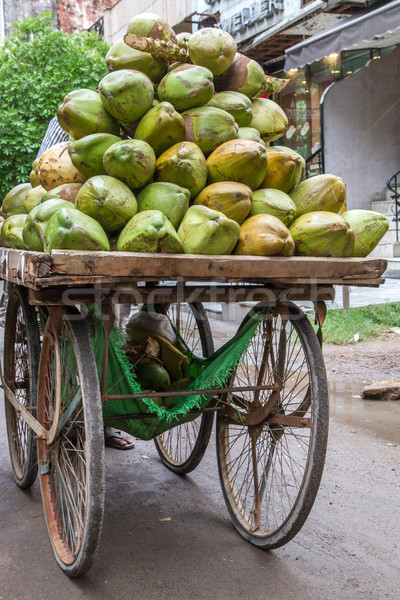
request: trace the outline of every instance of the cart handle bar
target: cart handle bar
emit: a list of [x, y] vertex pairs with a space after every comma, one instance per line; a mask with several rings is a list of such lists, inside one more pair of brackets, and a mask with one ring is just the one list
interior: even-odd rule
[[262, 391], [266, 390], [279, 391], [281, 387], [277, 384], [265, 385], [249, 386], [211, 389], [175, 391], [165, 392], [148, 392], [144, 391], [140, 394], [106, 395], [102, 397], [104, 401], [112, 400], [135, 399], [139, 399], [144, 397], [155, 398], [160, 397], [183, 396], [191, 396], [201, 394], [201, 395], [229, 393], [234, 392], [257, 391]]

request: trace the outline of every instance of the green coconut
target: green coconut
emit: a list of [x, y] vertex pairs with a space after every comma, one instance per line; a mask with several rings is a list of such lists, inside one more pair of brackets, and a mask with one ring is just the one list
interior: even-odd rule
[[155, 84], [160, 81], [167, 71], [168, 62], [164, 57], [157, 58], [148, 53], [133, 49], [125, 43], [122, 38], [113, 44], [107, 53], [105, 59], [109, 71], [113, 71], [125, 69], [131, 69], [139, 71], [147, 75]]
[[37, 158], [32, 164], [32, 168], [31, 171], [29, 175], [29, 181], [32, 187], [32, 188], [37, 186], [41, 184], [40, 183], [37, 172], [38, 168], [38, 164], [39, 162]]
[[117, 247], [118, 251], [131, 252], [171, 253], [182, 253], [182, 245], [174, 228], [164, 214], [158, 210], [146, 210], [137, 214], [129, 221], [120, 234], [117, 243]]
[[36, 206], [40, 203], [42, 197], [47, 193], [48, 193], [46, 189], [39, 185], [29, 190], [26, 196], [24, 204], [24, 208], [26, 213], [28, 213]]
[[143, 390], [153, 390], [157, 392], [166, 391], [170, 388], [170, 378], [167, 370], [161, 365], [155, 362], [146, 361], [138, 364], [135, 368], [135, 373], [138, 380], [141, 385]]
[[105, 151], [112, 145], [120, 141], [119, 137], [111, 134], [103, 133], [98, 133], [89, 135], [72, 142], [68, 148], [68, 152], [71, 159], [72, 163], [79, 171], [87, 179], [96, 175], [105, 175], [106, 173], [103, 163], [103, 156]]
[[224, 110], [232, 115], [239, 127], [248, 127], [252, 120], [252, 104], [249, 98], [245, 95], [238, 92], [228, 91], [226, 92], [222, 92], [215, 94], [207, 104], [207, 106], [212, 106]]
[[166, 151], [157, 159], [154, 177], [156, 181], [174, 183], [189, 190], [191, 199], [195, 198], [201, 190], [205, 187], [207, 179], [207, 164], [203, 153], [197, 145], [190, 142], [181, 142], [173, 146]]
[[251, 216], [258, 214], [269, 214], [278, 218], [287, 226], [293, 221], [296, 210], [296, 206], [288, 194], [276, 189], [259, 189], [253, 192], [253, 197], [250, 212]]
[[49, 220], [45, 230], [44, 239], [44, 252], [50, 252], [55, 249], [61, 249], [89, 251], [110, 251], [110, 246], [109, 241], [104, 230], [96, 220], [76, 209], [67, 207], [59, 209]]
[[288, 127], [288, 120], [286, 115], [280, 106], [272, 100], [265, 98], [256, 98], [252, 103], [253, 118], [251, 124], [251, 126], [259, 131], [264, 142], [269, 142], [279, 138], [285, 134]]
[[10, 216], [20, 214], [27, 214], [24, 205], [28, 192], [33, 189], [30, 183], [22, 183], [12, 188], [6, 195], [3, 200], [2, 205], [2, 216], [6, 219]]
[[339, 212], [343, 207], [346, 197], [346, 191], [344, 182], [340, 177], [330, 174], [323, 174], [308, 178], [295, 187], [290, 194], [291, 197], [296, 206], [296, 218], [309, 212], [316, 211], [320, 211]]
[[57, 116], [59, 123], [63, 130], [67, 132], [69, 136], [75, 140], [94, 133], [109, 133], [115, 135], [119, 135], [119, 126], [118, 122], [104, 107], [99, 93], [89, 89], [79, 89], [73, 91], [66, 95], [62, 103], [57, 110]]
[[214, 82], [215, 88], [217, 92], [226, 91], [236, 91], [244, 94], [251, 99], [255, 98], [265, 90], [267, 82], [266, 76], [263, 69], [256, 61], [249, 58], [240, 53], [236, 53], [233, 62], [225, 72], [220, 77], [215, 77]]
[[107, 234], [113, 234], [122, 229], [126, 224], [137, 212], [137, 202], [135, 196], [128, 186], [121, 181], [107, 175], [99, 175], [91, 178], [83, 185], [76, 196], [75, 207], [82, 212], [99, 222]]
[[[169, 386], [168, 391], [182, 391], [187, 390], [194, 379], [190, 377], [179, 379], [174, 382]], [[160, 402], [156, 402], [161, 406], [168, 407], [172, 405], [176, 401], [179, 396], [170, 396], [168, 397], [161, 397]]]
[[235, 139], [221, 144], [207, 159], [208, 177], [208, 183], [214, 183], [220, 181], [235, 181], [245, 184], [253, 190], [260, 186], [265, 177], [267, 165], [267, 157], [265, 145], [250, 140], [242, 139]]
[[133, 189], [139, 189], [145, 186], [152, 178], [155, 170], [156, 162], [156, 157], [154, 152], [149, 144], [141, 140], [124, 140], [114, 144], [107, 149], [103, 156], [103, 163], [107, 174], [120, 180]]
[[366, 257], [374, 250], [389, 228], [389, 221], [384, 215], [374, 211], [359, 209], [353, 209], [342, 213], [341, 215], [347, 222], [355, 234], [355, 244], [352, 256], [357, 257]]
[[201, 28], [191, 35], [187, 42], [190, 59], [192, 63], [205, 67], [211, 71], [214, 76], [220, 75], [228, 69], [232, 62], [235, 56], [237, 47], [235, 40], [229, 33], [221, 29], [213, 28]]
[[138, 211], [155, 210], [160, 210], [166, 217], [176, 230], [189, 207], [190, 194], [189, 190], [172, 183], [162, 182], [156, 182], [149, 184], [140, 191], [137, 197], [138, 207]]
[[3, 247], [27, 250], [26, 246], [24, 242], [22, 233], [25, 222], [28, 216], [27, 214], [14, 214], [5, 219], [6, 220], [2, 223], [0, 236]]
[[140, 13], [132, 18], [129, 22], [127, 28], [127, 33], [132, 33], [139, 36], [148, 37], [155, 39], [160, 39], [166, 41], [173, 40], [176, 38], [176, 34], [169, 24], [156, 14], [152, 13]]
[[154, 95], [154, 89], [152, 81], [142, 72], [129, 69], [124, 69], [109, 73], [101, 80], [98, 87], [101, 100], [105, 109], [116, 119], [124, 123], [131, 123], [138, 120], [151, 108]]
[[51, 199], [61, 199], [66, 200], [72, 204], [76, 203], [75, 202], [76, 196], [83, 184], [81, 183], [66, 183], [68, 184], [63, 184], [52, 189], [42, 196], [40, 203], [43, 203]]
[[178, 235], [182, 243], [184, 252], [188, 254], [225, 255], [231, 254], [239, 238], [240, 232], [240, 227], [237, 222], [227, 217], [222, 213], [201, 205], [196, 205], [190, 207], [184, 217], [178, 230]]
[[289, 230], [294, 240], [296, 249], [296, 254], [300, 255], [322, 257], [349, 257], [353, 255], [355, 243], [355, 234], [347, 222], [341, 215], [327, 211], [317, 211], [304, 214], [295, 219], [290, 226]]
[[236, 136], [236, 139], [248, 139], [262, 144], [265, 146], [264, 142], [261, 138], [259, 131], [257, 129], [250, 127], [239, 127], [239, 129]]
[[44, 238], [45, 230], [49, 221], [54, 214], [63, 208], [71, 208], [71, 203], [65, 200], [58, 198], [53, 198], [42, 204], [38, 204], [28, 215], [22, 231], [23, 240], [28, 250], [39, 252], [44, 251]]
[[229, 140], [233, 140], [236, 136], [238, 130], [238, 126], [233, 117], [227, 112], [217, 108], [208, 106], [190, 109], [182, 113], [184, 119], [186, 131], [186, 140], [197, 144], [204, 154], [209, 154], [215, 150], [219, 145]]
[[214, 93], [213, 75], [210, 70], [200, 66], [189, 64], [181, 64], [166, 74], [159, 84], [157, 90], [157, 95], [160, 101], [166, 101], [171, 103], [176, 110], [181, 111], [206, 104], [212, 97]]
[[147, 142], [154, 150], [156, 157], [160, 156], [163, 152], [175, 144], [185, 140], [185, 126], [183, 118], [174, 108], [169, 102], [160, 102], [146, 113], [140, 121], [135, 131], [134, 138]]

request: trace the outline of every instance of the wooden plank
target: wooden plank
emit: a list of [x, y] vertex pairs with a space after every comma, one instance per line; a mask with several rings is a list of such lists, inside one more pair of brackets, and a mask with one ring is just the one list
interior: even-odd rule
[[[309, 285], [319, 286], [322, 285], [342, 285], [369, 287], [377, 287], [386, 281], [382, 278], [364, 279], [350, 279], [344, 280], [340, 278], [335, 279], [309, 278], [254, 278], [244, 277], [241, 279], [235, 279], [228, 277], [223, 278], [211, 278], [212, 282], [235, 283], [243, 282], [249, 284], [265, 285], [283, 288], [290, 288], [294, 286]], [[80, 286], [94, 286], [104, 289], [108, 288], [112, 290], [130, 287], [135, 287], [138, 282], [143, 282], [143, 278], [102, 276], [75, 276], [65, 275], [63, 276], [55, 276], [41, 279], [37, 278], [34, 286], [27, 286], [35, 289], [39, 289], [49, 287], [66, 286], [71, 287]], [[205, 277], [199, 278], [194, 277], [186, 277], [187, 281], [203, 283], [210, 279]], [[151, 283], [158, 283], [161, 277], [146, 277], [146, 282]], [[177, 278], [171, 281], [184, 282], [183, 278]], [[167, 276], [162, 280], [167, 281]]]
[[90, 276], [100, 276], [111, 275], [150, 280], [175, 280], [181, 278], [185, 280], [206, 280], [215, 279], [243, 281], [255, 280], [257, 281], [294, 280], [300, 283], [307, 279], [318, 281], [345, 281], [379, 278], [386, 269], [387, 261], [380, 259], [339, 258], [277, 257], [220, 256], [128, 253], [108, 252], [89, 252], [56, 250], [52, 252], [51, 257], [53, 271], [59, 275]]
[[139, 281], [157, 282], [161, 280], [186, 281], [210, 281], [260, 283], [283, 287], [311, 284], [376, 286], [384, 282], [381, 277], [388, 263], [382, 259], [336, 258], [216, 256], [172, 255], [107, 252], [89, 252], [58, 250], [50, 254], [0, 248], [0, 276], [4, 279], [34, 289], [50, 286], [98, 285], [112, 289], [119, 285], [134, 284]]
[[230, 303], [287, 300], [303, 300], [324, 301], [334, 300], [335, 294], [333, 287], [327, 286], [309, 287], [311, 286], [290, 287], [289, 289], [257, 286], [214, 286], [198, 285], [194, 286], [183, 286], [137, 287], [130, 290], [110, 290], [97, 287], [90, 288], [62, 286], [29, 291], [29, 302], [33, 305], [65, 305], [100, 303], [105, 299], [113, 304], [140, 304], [144, 303], [167, 304], [174, 302], [226, 302]]
[[5, 280], [21, 285], [29, 287], [35, 286], [36, 280], [47, 276], [51, 273], [51, 258], [49, 254], [26, 251], [4, 248], [0, 248], [0, 277]]

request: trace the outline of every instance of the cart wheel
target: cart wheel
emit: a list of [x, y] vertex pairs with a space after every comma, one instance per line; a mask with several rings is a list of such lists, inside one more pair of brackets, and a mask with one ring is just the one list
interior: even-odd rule
[[61, 311], [49, 317], [43, 337], [39, 371], [38, 402], [38, 420], [47, 431], [54, 430], [53, 442], [38, 439], [38, 452], [42, 498], [49, 535], [57, 562], [61, 568], [68, 576], [73, 577], [83, 574], [91, 567], [100, 538], [104, 509], [105, 474], [104, 461], [104, 439], [100, 392], [95, 361], [84, 322], [77, 311]]
[[[7, 306], [4, 340], [4, 377], [8, 385], [20, 402], [36, 417], [37, 395], [37, 379], [40, 351], [40, 339], [36, 311], [28, 302], [26, 289], [21, 287], [12, 287], [9, 294]], [[16, 483], [20, 488], [25, 489], [31, 487], [37, 476], [37, 457], [35, 435], [24, 419], [7, 399], [5, 399], [5, 413], [10, 457]]]
[[287, 543], [302, 527], [311, 509], [317, 493], [324, 465], [328, 430], [328, 399], [326, 375], [321, 349], [311, 324], [302, 311], [295, 304], [275, 305], [260, 303], [246, 316], [244, 323], [253, 313], [260, 322], [242, 362], [230, 379], [229, 387], [269, 385], [273, 389], [232, 394], [229, 399], [225, 395], [226, 408], [217, 416], [217, 455], [220, 480], [226, 504], [235, 527], [246, 540], [263, 549], [273, 549]]
[[[211, 434], [213, 423], [213, 412], [203, 413], [203, 414], [195, 420], [175, 427], [163, 433], [154, 440], [157, 450], [164, 465], [177, 474], [183, 475], [192, 471], [198, 466], [206, 450]], [[193, 354], [202, 357], [208, 357], [214, 352], [214, 346], [210, 326], [205, 309], [201, 303], [192, 304], [184, 303], [174, 303], [169, 306], [166, 313]]]

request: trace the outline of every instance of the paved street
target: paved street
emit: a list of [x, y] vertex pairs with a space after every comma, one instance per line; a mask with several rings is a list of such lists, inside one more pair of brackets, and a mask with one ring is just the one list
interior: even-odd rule
[[168, 471], [160, 462], [153, 443], [138, 441], [135, 450], [127, 452], [106, 449], [107, 481], [106, 512], [100, 548], [92, 571], [78, 580], [71, 580], [64, 576], [53, 558], [44, 520], [38, 483], [29, 491], [23, 493], [14, 483], [10, 467], [4, 423], [4, 408], [1, 400], [0, 417], [0, 600], [106, 599], [155, 600], [284, 600], [398, 600], [400, 519], [398, 509], [399, 501], [400, 446], [380, 437], [367, 436], [360, 428], [331, 420], [328, 456], [321, 487], [311, 514], [300, 533], [285, 547], [266, 553], [249, 545], [233, 529], [220, 491], [215, 454], [214, 437], [200, 466], [190, 475], [182, 478]]
[[[386, 278], [385, 283], [378, 288], [370, 288], [350, 286], [350, 307], [355, 308], [360, 306], [378, 304], [382, 304], [390, 302], [400, 302], [400, 278]], [[343, 304], [342, 288], [337, 286], [336, 291], [335, 305], [342, 308]]]

